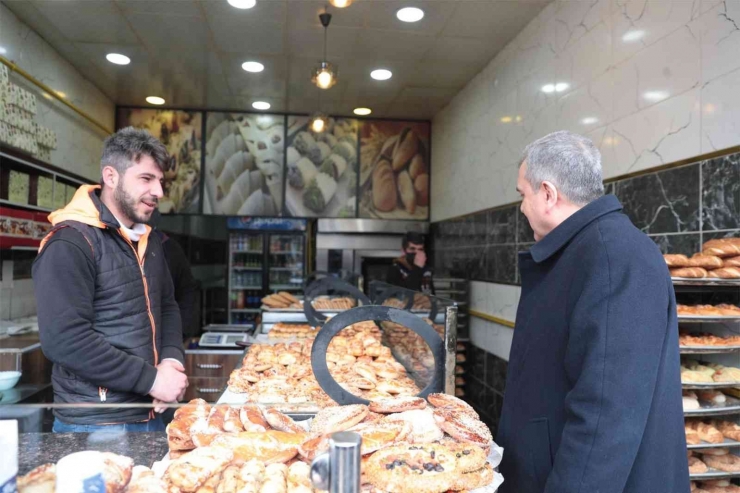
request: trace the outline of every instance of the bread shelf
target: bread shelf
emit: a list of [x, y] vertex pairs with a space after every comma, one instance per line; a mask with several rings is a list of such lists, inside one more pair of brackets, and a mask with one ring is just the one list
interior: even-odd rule
[[740, 442], [732, 440], [726, 439], [723, 443], [716, 444], [703, 442], [699, 444], [691, 444], [687, 445], [687, 450], [701, 450], [715, 448], [735, 448], [740, 447]]
[[726, 388], [731, 388], [740, 387], [740, 382], [724, 382], [702, 383], [686, 383], [682, 382], [682, 388], [685, 390], [714, 390]]
[[730, 353], [740, 351], [740, 346], [680, 346], [680, 354], [719, 354]]
[[740, 279], [695, 278], [670, 278], [675, 286], [740, 286]]
[[698, 409], [684, 411], [684, 417], [704, 417], [740, 414], [740, 400], [734, 398], [729, 396], [726, 396], [727, 401], [723, 404], [709, 405], [705, 405]]
[[740, 471], [734, 472], [725, 472], [714, 470], [710, 470], [710, 472], [701, 474], [690, 474], [690, 480], [695, 481], [723, 479], [735, 478], [740, 477]]
[[678, 323], [740, 323], [740, 316], [698, 316], [678, 316]]

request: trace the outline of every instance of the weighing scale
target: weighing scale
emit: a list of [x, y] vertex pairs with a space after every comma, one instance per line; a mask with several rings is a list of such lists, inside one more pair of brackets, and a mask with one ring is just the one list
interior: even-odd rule
[[205, 331], [200, 338], [198, 343], [200, 347], [227, 348], [233, 349], [238, 347], [237, 342], [241, 342], [246, 343], [250, 341], [249, 333], [255, 330], [255, 324], [225, 325], [213, 324], [204, 328]]

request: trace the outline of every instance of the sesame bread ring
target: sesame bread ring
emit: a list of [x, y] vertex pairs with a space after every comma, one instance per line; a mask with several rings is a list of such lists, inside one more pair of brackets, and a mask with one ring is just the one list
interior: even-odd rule
[[250, 432], [265, 432], [269, 427], [268, 421], [266, 421], [260, 408], [253, 404], [243, 405], [240, 411], [239, 416], [245, 431]]
[[362, 422], [369, 412], [368, 406], [361, 404], [355, 404], [324, 409], [317, 413], [312, 422], [311, 429], [311, 434], [327, 434], [346, 430]]
[[436, 408], [460, 408], [474, 411], [472, 406], [464, 401], [454, 396], [442, 393], [432, 393], [428, 395], [427, 400]]
[[401, 422], [389, 423], [364, 423], [352, 428], [351, 431], [359, 434], [362, 438], [361, 451], [362, 455], [370, 454], [387, 447], [395, 445], [398, 439], [399, 435], [405, 434], [409, 431], [405, 428], [405, 423]]
[[475, 444], [481, 447], [488, 447], [492, 439], [491, 433], [487, 426], [480, 420], [463, 411], [447, 409], [434, 409], [434, 416], [442, 430], [454, 438], [461, 441]]
[[271, 427], [279, 431], [290, 433], [303, 433], [306, 431], [300, 426], [290, 417], [275, 409], [267, 409], [264, 413], [265, 418]]
[[475, 471], [461, 474], [455, 481], [455, 485], [451, 488], [456, 491], [461, 490], [472, 490], [490, 485], [494, 478], [494, 472], [492, 467], [490, 464], [486, 464], [483, 468]]
[[422, 409], [426, 408], [426, 402], [423, 398], [415, 397], [397, 397], [392, 399], [385, 399], [372, 401], [369, 405], [370, 411], [386, 414], [403, 412], [411, 410]]
[[445, 437], [444, 433], [438, 425], [431, 410], [426, 409], [424, 410], [412, 410], [388, 415], [384, 418], [383, 422], [391, 422], [402, 421], [408, 423], [411, 427], [411, 432], [405, 439], [410, 443], [416, 444], [429, 443], [441, 440]]

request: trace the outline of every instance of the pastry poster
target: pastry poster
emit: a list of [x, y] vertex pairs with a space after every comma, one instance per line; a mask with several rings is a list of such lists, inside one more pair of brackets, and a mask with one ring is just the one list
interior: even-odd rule
[[428, 220], [429, 215], [430, 123], [426, 122], [368, 121], [362, 124], [360, 132], [360, 217], [368, 218]]
[[142, 109], [123, 108], [118, 111], [117, 129], [129, 126], [146, 129], [167, 147], [170, 157], [164, 180], [164, 197], [160, 200], [159, 209], [161, 213], [198, 213], [200, 200], [202, 113], [193, 111]]
[[280, 115], [208, 112], [206, 119], [206, 131], [205, 192], [204, 213], [209, 214], [248, 216], [279, 216], [282, 207], [285, 122], [285, 117]]
[[327, 127], [323, 132], [315, 133], [309, 130], [310, 119], [306, 117], [292, 116], [288, 118], [288, 132], [286, 156], [286, 173], [287, 177], [285, 206], [287, 215], [299, 217], [356, 217], [356, 201], [358, 154], [358, 120], [352, 119], [330, 118]]

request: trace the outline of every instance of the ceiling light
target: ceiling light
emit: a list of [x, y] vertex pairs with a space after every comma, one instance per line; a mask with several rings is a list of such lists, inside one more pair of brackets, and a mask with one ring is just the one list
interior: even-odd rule
[[424, 11], [418, 8], [414, 7], [405, 7], [398, 10], [396, 15], [398, 19], [404, 22], [411, 23], [420, 21], [424, 16]]
[[247, 61], [242, 64], [243, 71], [244, 70], [248, 72], [255, 73], [263, 72], [264, 68], [264, 64], [254, 61]]
[[321, 133], [327, 128], [328, 124], [328, 116], [320, 112], [316, 112], [311, 118], [309, 124], [309, 128], [315, 133]]
[[522, 117], [520, 116], [516, 116], [516, 122], [520, 122], [522, 121]]
[[665, 91], [648, 91], [643, 94], [644, 99], [657, 102], [666, 99], [669, 95], [669, 93]]
[[594, 117], [586, 117], [581, 120], [581, 123], [585, 125], [590, 125], [598, 122], [598, 119]]
[[106, 59], [110, 62], [117, 65], [127, 65], [131, 62], [130, 58], [124, 55], [115, 53], [110, 53], [106, 55]]
[[352, 4], [353, 0], [329, 0], [329, 3], [333, 6], [337, 8], [344, 8], [348, 7]]
[[551, 93], [555, 92], [555, 85], [553, 84], [547, 84], [541, 88], [542, 91], [546, 93]]
[[499, 120], [503, 123], [510, 123], [512, 121], [512, 117], [508, 116], [504, 116], [506, 117], [503, 117]]
[[65, 98], [67, 97], [66, 93], [65, 93], [61, 91], [55, 91], [57, 95], [61, 98]]
[[622, 37], [623, 42], [634, 42], [639, 40], [643, 38], [646, 32], [642, 30], [630, 30], [625, 33]]
[[385, 69], [377, 69], [372, 71], [370, 75], [373, 79], [378, 80], [387, 80], [391, 78], [393, 73], [389, 70]]
[[146, 98], [147, 102], [154, 105], [162, 105], [166, 102], [163, 98], [155, 96], [150, 96]]
[[228, 3], [232, 6], [238, 9], [249, 9], [253, 8], [256, 4], [256, 0], [228, 0]]
[[328, 62], [322, 62], [314, 69], [311, 81], [320, 88], [323, 89], [328, 89], [335, 85], [337, 81], [338, 75], [337, 71], [334, 65]]
[[561, 82], [555, 84], [555, 88], [554, 86], [556, 92], [562, 92], [568, 89], [571, 86], [567, 83]]
[[262, 101], [256, 101], [252, 103], [252, 107], [255, 109], [260, 110], [267, 110], [271, 107], [270, 103]]
[[4, 55], [7, 54], [7, 49], [5, 47], [1, 46], [0, 47], [0, 55]]
[[358, 107], [353, 110], [353, 114], [360, 116], [366, 116], [372, 113], [372, 111], [370, 108], [362, 107]]

